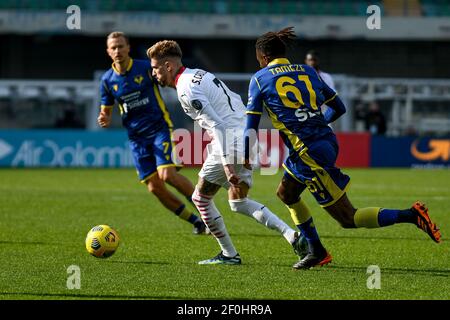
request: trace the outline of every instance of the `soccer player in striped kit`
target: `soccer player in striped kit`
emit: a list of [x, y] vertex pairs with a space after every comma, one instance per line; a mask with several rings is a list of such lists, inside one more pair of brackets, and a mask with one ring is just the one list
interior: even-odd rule
[[228, 190], [228, 197], [231, 210], [252, 217], [265, 226], [282, 234], [298, 255], [302, 255], [307, 248], [301, 246], [299, 234], [291, 228], [274, 214], [266, 206], [247, 197], [249, 189], [252, 185], [252, 171], [243, 166], [243, 130], [245, 126], [245, 107], [240, 96], [230, 90], [224, 83], [209, 72], [199, 69], [190, 69], [183, 66], [181, 49], [175, 41], [165, 40], [157, 43], [147, 50], [147, 54], [151, 62], [153, 73], [161, 86], [168, 86], [176, 89], [179, 100], [185, 112], [212, 136], [213, 140], [208, 146], [210, 150], [199, 174], [199, 179], [192, 198], [207, 226], [221, 247], [221, 252], [215, 257], [199, 262], [199, 264], [223, 264], [234, 265], [241, 264], [241, 258], [231, 240], [222, 217], [216, 207], [212, 199], [222, 186]]

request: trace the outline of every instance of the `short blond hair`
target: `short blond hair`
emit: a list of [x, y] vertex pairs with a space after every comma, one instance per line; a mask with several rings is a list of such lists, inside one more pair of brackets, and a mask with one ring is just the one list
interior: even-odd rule
[[182, 57], [182, 51], [180, 47], [176, 41], [172, 40], [164, 40], [156, 43], [151, 47], [147, 50], [147, 55], [149, 59], [162, 59], [166, 58], [173, 57], [181, 59]]
[[113, 31], [115, 32], [111, 32], [107, 37], [106, 41], [108, 42], [109, 39], [113, 39], [123, 37], [128, 45], [129, 45], [129, 39], [127, 35], [123, 32], [117, 31]]

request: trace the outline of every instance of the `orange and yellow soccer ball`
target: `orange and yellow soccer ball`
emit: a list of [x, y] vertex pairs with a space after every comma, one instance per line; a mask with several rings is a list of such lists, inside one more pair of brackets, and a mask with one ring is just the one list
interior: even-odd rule
[[92, 255], [98, 258], [105, 258], [109, 257], [113, 255], [117, 249], [120, 241], [118, 233], [108, 225], [97, 225], [90, 230], [87, 235], [85, 242], [87, 251]]

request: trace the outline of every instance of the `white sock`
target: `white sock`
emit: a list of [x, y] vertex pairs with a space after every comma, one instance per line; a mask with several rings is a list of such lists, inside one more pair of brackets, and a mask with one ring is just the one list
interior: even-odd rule
[[193, 194], [192, 198], [193, 202], [196, 206], [201, 215], [202, 219], [218, 242], [224, 255], [228, 257], [233, 257], [237, 255], [237, 252], [227, 231], [224, 221], [214, 203], [211, 196], [201, 195], [196, 188]]
[[282, 234], [287, 241], [291, 244], [295, 241], [295, 231], [291, 228], [283, 221], [266, 207], [262, 204], [248, 198], [242, 198], [244, 199], [229, 200], [230, 207], [232, 211], [242, 213], [248, 216], [252, 217], [262, 224], [271, 229], [277, 231]]

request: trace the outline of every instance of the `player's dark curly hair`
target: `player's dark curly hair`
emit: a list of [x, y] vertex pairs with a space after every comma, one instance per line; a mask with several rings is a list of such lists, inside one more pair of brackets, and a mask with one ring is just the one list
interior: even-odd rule
[[296, 39], [296, 36], [293, 30], [293, 27], [288, 27], [276, 32], [268, 32], [263, 35], [257, 39], [255, 47], [263, 54], [269, 57], [274, 57], [283, 56], [286, 54], [287, 48], [294, 44]]

